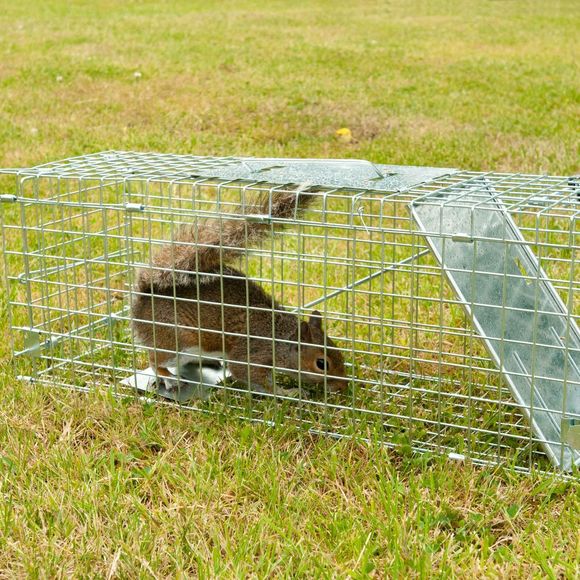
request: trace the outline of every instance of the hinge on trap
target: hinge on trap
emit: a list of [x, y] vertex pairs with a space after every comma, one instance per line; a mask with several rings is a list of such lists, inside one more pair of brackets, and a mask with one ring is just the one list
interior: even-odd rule
[[125, 203], [124, 207], [126, 211], [131, 212], [140, 212], [144, 211], [145, 207], [145, 205], [144, 204], [136, 203]]
[[580, 419], [575, 419], [563, 418], [561, 422], [561, 433], [562, 441], [567, 444], [572, 448], [576, 450], [580, 450]]
[[272, 221], [272, 216], [265, 214], [248, 214], [243, 216], [244, 217], [246, 221], [250, 222], [263, 223], [271, 223]]

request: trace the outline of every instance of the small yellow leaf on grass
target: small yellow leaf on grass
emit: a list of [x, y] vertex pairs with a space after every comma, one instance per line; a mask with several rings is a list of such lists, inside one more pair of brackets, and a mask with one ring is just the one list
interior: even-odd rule
[[344, 127], [339, 129], [335, 132], [335, 136], [341, 141], [346, 143], [351, 142], [353, 138], [351, 130], [348, 128]]

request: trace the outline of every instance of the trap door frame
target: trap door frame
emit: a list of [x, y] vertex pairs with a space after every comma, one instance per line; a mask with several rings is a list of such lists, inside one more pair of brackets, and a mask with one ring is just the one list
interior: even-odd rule
[[462, 189], [433, 191], [411, 202], [410, 212], [463, 307], [466, 311], [516, 401], [530, 422], [533, 433], [541, 443], [552, 464], [563, 471], [570, 471], [575, 465], [580, 467], [580, 450], [577, 439], [577, 431], [580, 420], [580, 330], [516, 224], [487, 180], [483, 179]]

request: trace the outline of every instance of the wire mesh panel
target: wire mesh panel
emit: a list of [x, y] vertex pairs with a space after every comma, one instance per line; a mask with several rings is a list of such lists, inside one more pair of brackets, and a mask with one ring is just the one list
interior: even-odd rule
[[2, 180], [2, 235], [14, 359], [23, 380], [79, 390], [105, 388], [120, 396], [146, 396], [205, 412], [229, 412], [256, 421], [293, 423], [324, 434], [364, 438], [400, 448], [441, 453], [482, 463], [510, 463], [518, 469], [574, 469], [580, 460], [578, 438], [580, 419], [580, 274], [578, 265], [580, 198], [575, 179], [382, 166], [357, 161], [261, 160], [107, 152], [20, 170], [8, 170]]

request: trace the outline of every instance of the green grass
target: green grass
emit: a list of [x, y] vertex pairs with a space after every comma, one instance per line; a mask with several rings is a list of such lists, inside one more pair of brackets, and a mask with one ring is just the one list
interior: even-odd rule
[[[577, 172], [578, 65], [578, 7], [574, 1], [545, 5], [541, 2], [190, 2], [0, 2], [0, 165], [17, 167], [102, 149], [141, 149], [183, 153], [367, 158], [379, 162], [560, 174]], [[365, 444], [312, 437], [290, 428], [271, 428], [128, 401], [118, 402], [101, 393], [85, 395], [21, 385], [15, 378], [8, 340], [2, 340], [0, 388], [0, 577], [98, 576], [103, 577], [230, 576], [385, 577], [577, 577], [580, 552], [578, 485], [539, 475], [519, 476], [507, 470], [484, 470], [435, 458], [406, 456]], [[351, 128], [355, 141], [345, 144], [333, 135], [339, 127]], [[1, 327], [8, 327], [5, 291], [0, 294]]]

